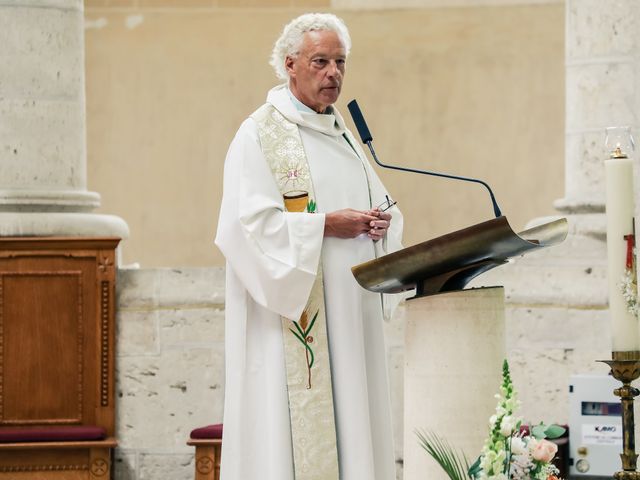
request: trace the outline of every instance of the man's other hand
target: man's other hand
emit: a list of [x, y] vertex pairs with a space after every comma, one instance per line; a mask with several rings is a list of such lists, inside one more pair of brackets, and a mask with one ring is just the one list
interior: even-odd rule
[[380, 221], [379, 216], [374, 214], [375, 210], [365, 211], [354, 210], [349, 208], [332, 212], [325, 214], [325, 222], [324, 237], [335, 237], [345, 239], [354, 238], [366, 232], [372, 238], [370, 233], [374, 228], [371, 223]]
[[390, 225], [391, 220], [392, 216], [389, 213], [381, 211], [377, 208], [373, 209], [364, 213], [375, 217], [375, 219], [369, 222], [370, 229], [367, 234], [372, 240], [377, 241], [384, 237]]

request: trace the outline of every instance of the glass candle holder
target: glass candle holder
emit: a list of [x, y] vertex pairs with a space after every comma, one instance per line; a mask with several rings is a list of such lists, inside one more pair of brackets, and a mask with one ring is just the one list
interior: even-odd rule
[[605, 146], [611, 158], [628, 158], [632, 156], [635, 149], [635, 143], [629, 126], [615, 126], [605, 128]]

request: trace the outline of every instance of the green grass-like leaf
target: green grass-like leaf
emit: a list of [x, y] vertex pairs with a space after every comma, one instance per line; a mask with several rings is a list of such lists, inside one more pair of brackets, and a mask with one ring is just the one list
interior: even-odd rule
[[[310, 358], [308, 367], [311, 368], [313, 367], [315, 361], [315, 357], [312, 348], [308, 344], [305, 339], [307, 337], [302, 336], [291, 328], [289, 329], [294, 335], [301, 343], [310, 354]], [[293, 322], [299, 332], [303, 333], [301, 329], [298, 325], [297, 322]]]
[[468, 471], [468, 475], [470, 478], [474, 478], [478, 476], [482, 470], [481, 464], [482, 456], [479, 456], [473, 464], [469, 467]]
[[470, 467], [466, 456], [461, 452], [455, 450], [446, 440], [442, 439], [432, 432], [421, 432], [417, 430], [415, 432], [419, 440], [420, 446], [436, 461], [451, 480], [467, 480], [472, 477], [469, 473]]

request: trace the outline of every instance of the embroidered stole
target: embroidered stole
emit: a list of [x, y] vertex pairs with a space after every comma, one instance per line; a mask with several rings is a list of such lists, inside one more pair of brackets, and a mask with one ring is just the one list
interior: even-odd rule
[[[325, 313], [322, 265], [320, 261], [317, 275], [305, 308], [300, 318], [296, 322], [282, 317], [286, 370], [292, 440], [295, 480], [338, 480], [339, 476], [331, 378]], [[288, 120], [270, 104], [265, 104], [251, 115], [258, 124], [258, 132], [262, 151], [271, 170], [284, 200], [285, 210], [292, 212], [305, 212], [314, 213], [316, 209], [315, 197], [308, 163], [297, 125]]]

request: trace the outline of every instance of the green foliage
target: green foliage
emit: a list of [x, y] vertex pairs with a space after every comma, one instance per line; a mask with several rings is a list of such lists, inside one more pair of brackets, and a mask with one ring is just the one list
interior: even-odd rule
[[499, 394], [495, 396], [498, 400], [495, 412], [489, 419], [490, 431], [479, 458], [470, 467], [464, 453], [456, 451], [444, 440], [432, 433], [423, 433], [416, 431], [420, 444], [439, 465], [451, 480], [549, 480], [550, 476], [557, 476], [558, 470], [551, 462], [533, 459], [532, 449], [537, 448], [537, 442], [546, 442], [545, 438], [553, 439], [561, 437], [565, 433], [565, 429], [557, 425], [546, 425], [542, 423], [531, 427], [529, 436], [519, 432], [523, 421], [516, 413], [520, 405], [510, 374], [508, 362], [504, 360], [502, 367], [502, 380]]
[[308, 352], [310, 356], [310, 361], [308, 367], [311, 368], [314, 364], [314, 360], [315, 358], [313, 350], [307, 341], [307, 339], [310, 334], [319, 314], [319, 309], [315, 314], [311, 322], [307, 328], [303, 330], [298, 322], [292, 322], [297, 331], [297, 332], [290, 328], [289, 329], [293, 334], [302, 344]]
[[538, 440], [546, 438], [551, 439], [559, 438], [565, 433], [566, 429], [560, 426], [553, 424], [548, 426], [541, 423], [531, 428], [531, 435], [538, 439]]
[[469, 467], [468, 472], [469, 477], [474, 478], [475, 478], [479, 475], [482, 470], [481, 463], [482, 458], [480, 455], [473, 464]]
[[[464, 454], [455, 450], [446, 440], [442, 439], [432, 432], [421, 432], [416, 430], [415, 432], [419, 440], [421, 447], [425, 449], [430, 456], [436, 461], [451, 480], [466, 480], [472, 478], [468, 461]], [[479, 467], [479, 459], [474, 464], [473, 468]]]
[[547, 439], [554, 439], [562, 437], [565, 433], [566, 429], [558, 425], [553, 424], [553, 425], [548, 426], [545, 431]]
[[315, 213], [316, 211], [317, 205], [315, 201], [311, 199], [308, 201], [307, 208], [307, 212], [310, 213]]

